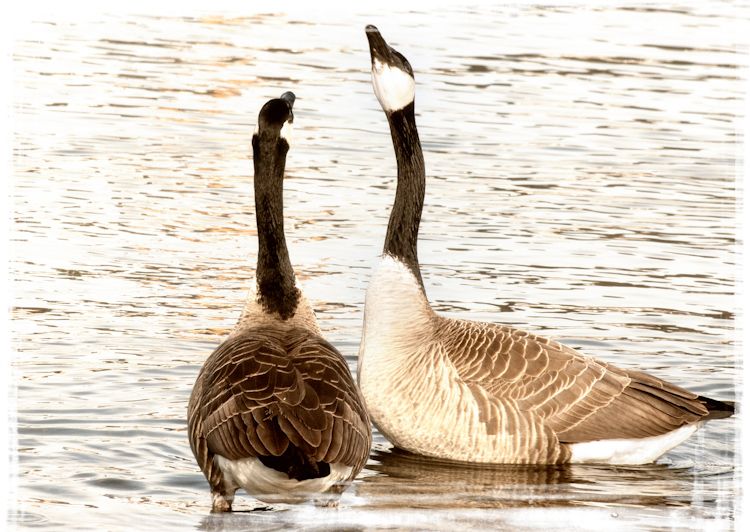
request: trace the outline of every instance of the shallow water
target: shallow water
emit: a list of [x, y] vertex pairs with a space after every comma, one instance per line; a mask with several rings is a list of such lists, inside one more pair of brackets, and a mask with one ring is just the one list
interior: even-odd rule
[[379, 257], [395, 186], [395, 164], [387, 124], [371, 90], [365, 25], [372, 22], [410, 61], [416, 73], [418, 122], [429, 173], [419, 252], [428, 296], [442, 314], [516, 326], [550, 336], [615, 365], [641, 369], [717, 399], [733, 400], [739, 385], [739, 348], [735, 345], [737, 120], [744, 96], [739, 69], [747, 52], [735, 47], [736, 25], [748, 19], [748, 10], [714, 0], [694, 7], [446, 9], [390, 14], [315, 11], [273, 15], [39, 17], [17, 29], [14, 45], [13, 309], [14, 382], [17, 386], [16, 510], [10, 520], [20, 530], [524, 530], [528, 529], [733, 530], [741, 472], [734, 459], [741, 416], [711, 424], [653, 465], [636, 467], [468, 468], [397, 454], [378, 432], [370, 462], [334, 512], [307, 505], [268, 507], [239, 494], [234, 516], [209, 516], [210, 495], [187, 444], [185, 415], [188, 396], [201, 364], [238, 317], [256, 255], [250, 138], [262, 103], [290, 89], [296, 93], [295, 130], [285, 185], [286, 231], [293, 263], [329, 339], [343, 352], [355, 372], [366, 283]]

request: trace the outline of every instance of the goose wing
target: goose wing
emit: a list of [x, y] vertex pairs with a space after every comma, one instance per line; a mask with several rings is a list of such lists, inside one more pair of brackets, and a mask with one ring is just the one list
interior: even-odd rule
[[504, 414], [508, 417], [530, 414], [542, 424], [544, 429], [552, 429], [559, 442], [572, 443], [608, 439], [639, 438], [663, 434], [704, 417], [708, 412], [697, 395], [645, 373], [617, 368], [582, 354], [555, 341], [511, 328], [490, 324], [446, 319], [442, 340], [446, 354], [454, 366], [459, 376], [474, 394], [485, 422], [491, 424], [508, 423], [508, 420], [492, 419]]
[[327, 341], [305, 330], [276, 334], [272, 331], [255, 331], [241, 333], [229, 338], [214, 351], [202, 369], [191, 397], [189, 411], [191, 444], [204, 472], [210, 481], [212, 456], [216, 453], [230, 460], [263, 456], [282, 456], [292, 445], [317, 462], [342, 463], [350, 467], [363, 464], [369, 453], [371, 434], [369, 422], [361, 397], [342, 355]]

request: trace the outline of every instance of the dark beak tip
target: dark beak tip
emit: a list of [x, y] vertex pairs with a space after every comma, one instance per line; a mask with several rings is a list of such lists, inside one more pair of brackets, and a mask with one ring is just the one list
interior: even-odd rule
[[370, 24], [365, 27], [366, 36], [368, 40], [371, 55], [371, 59], [374, 61], [376, 57], [383, 58], [388, 56], [388, 46], [378, 29], [374, 25]]
[[296, 98], [293, 92], [289, 91], [287, 91], [281, 95], [280, 99], [282, 99], [288, 102], [291, 109], [292, 106], [293, 108], [294, 101], [295, 103]]

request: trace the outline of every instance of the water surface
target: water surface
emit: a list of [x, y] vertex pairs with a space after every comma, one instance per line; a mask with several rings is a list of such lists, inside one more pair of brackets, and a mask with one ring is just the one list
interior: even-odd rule
[[10, 521], [20, 530], [524, 530], [529, 529], [732, 530], [740, 475], [735, 456], [740, 417], [711, 424], [653, 465], [635, 467], [465, 468], [399, 454], [377, 432], [370, 462], [334, 512], [307, 505], [267, 507], [240, 493], [235, 516], [209, 516], [209, 490], [189, 450], [184, 415], [198, 368], [238, 318], [256, 257], [250, 140], [260, 106], [289, 89], [296, 93], [294, 142], [288, 158], [285, 191], [286, 231], [293, 263], [329, 339], [342, 351], [355, 372], [366, 284], [380, 253], [395, 187], [395, 164], [387, 123], [371, 89], [365, 24], [376, 24], [389, 42], [408, 57], [417, 75], [417, 118], [429, 173], [419, 252], [428, 297], [443, 315], [508, 324], [547, 335], [612, 364], [646, 371], [716, 399], [734, 400], [739, 381], [739, 348], [735, 345], [737, 136], [744, 89], [738, 78], [747, 50], [735, 47], [736, 26], [749, 12], [726, 2], [711, 1], [695, 6], [568, 8], [502, 7], [478, 10], [463, 7], [385, 15], [377, 11], [268, 14], [38, 16], [18, 29], [14, 44], [13, 307], [13, 380], [18, 389], [17, 509]]

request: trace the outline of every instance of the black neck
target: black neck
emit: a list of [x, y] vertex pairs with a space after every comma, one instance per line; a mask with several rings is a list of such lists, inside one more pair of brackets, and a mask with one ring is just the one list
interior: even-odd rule
[[397, 189], [385, 240], [384, 253], [397, 258], [409, 267], [424, 290], [419, 267], [417, 252], [418, 233], [425, 192], [425, 173], [424, 160], [414, 115], [414, 102], [395, 112], [386, 113], [389, 121], [397, 163], [398, 175]]
[[284, 234], [283, 215], [283, 178], [286, 154], [289, 146], [285, 140], [273, 139], [262, 139], [257, 134], [253, 137], [255, 201], [259, 248], [256, 275], [258, 290], [258, 300], [267, 311], [278, 313], [283, 320], [294, 315], [300, 294], [295, 285], [295, 276], [289, 257]]

